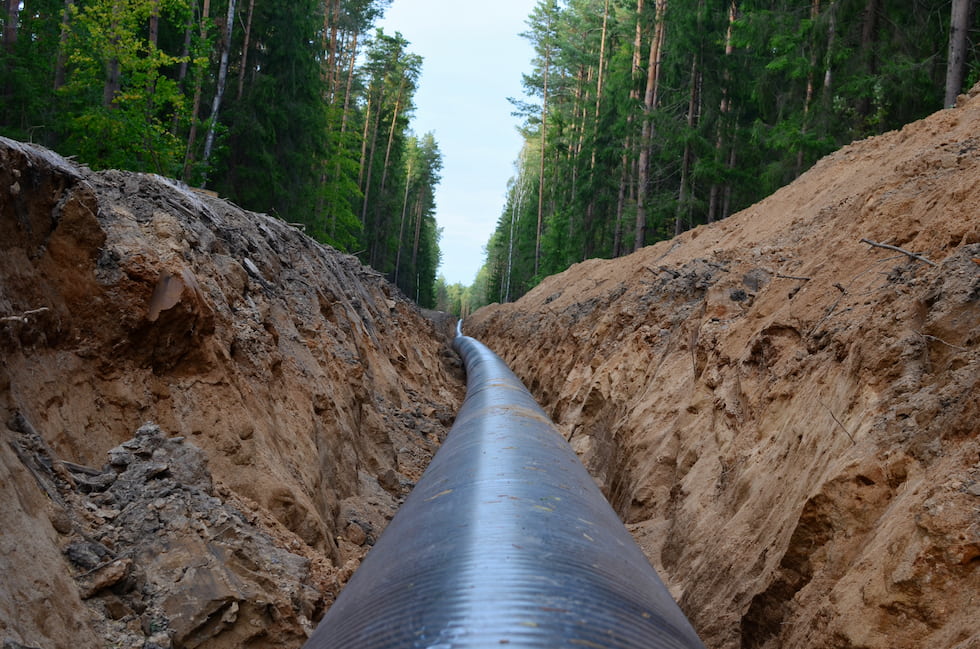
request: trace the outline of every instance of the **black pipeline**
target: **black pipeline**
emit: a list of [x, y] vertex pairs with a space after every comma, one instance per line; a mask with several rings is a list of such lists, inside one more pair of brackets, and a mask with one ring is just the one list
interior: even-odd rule
[[303, 649], [355, 649], [596, 648], [613, 649], [704, 648], [670, 594], [561, 434], [515, 375], [491, 350], [459, 332], [453, 344], [465, 362], [468, 393], [449, 435], [420, 480]]

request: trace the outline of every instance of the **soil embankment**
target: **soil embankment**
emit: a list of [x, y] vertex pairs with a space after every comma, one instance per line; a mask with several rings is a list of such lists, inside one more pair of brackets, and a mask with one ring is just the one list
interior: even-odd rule
[[[742, 213], [615, 261], [587, 261], [545, 281], [517, 303], [487, 307], [465, 322], [467, 333], [479, 337], [511, 364], [566, 433], [673, 591], [709, 648], [980, 648], [980, 303], [980, 99], [975, 92], [957, 107], [882, 136], [856, 143], [824, 159], [796, 182]], [[862, 242], [862, 238], [920, 253], [928, 262]]]
[[420, 475], [453, 417], [462, 395], [460, 367], [439, 329], [381, 277], [352, 258], [313, 243], [292, 226], [150, 175], [88, 171], [41, 149], [0, 139], [0, 481], [3, 491], [0, 556], [0, 640], [13, 646], [118, 646], [297, 647]]

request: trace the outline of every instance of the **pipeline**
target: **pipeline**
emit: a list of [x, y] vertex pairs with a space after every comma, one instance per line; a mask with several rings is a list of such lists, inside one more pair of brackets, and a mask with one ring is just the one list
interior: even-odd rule
[[702, 643], [649, 563], [562, 435], [503, 361], [481, 343], [463, 335], [459, 324], [453, 346], [465, 361], [468, 393], [449, 434], [425, 473], [305, 645], [304, 649], [453, 649], [589, 647], [611, 649], [703, 649]]

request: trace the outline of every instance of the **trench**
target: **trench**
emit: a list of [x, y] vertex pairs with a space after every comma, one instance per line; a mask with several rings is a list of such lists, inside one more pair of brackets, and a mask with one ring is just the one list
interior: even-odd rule
[[306, 644], [305, 649], [405, 647], [460, 648], [505, 645], [519, 647], [586, 646], [616, 649], [657, 647], [704, 648], [694, 630], [568, 443], [517, 377], [490, 349], [459, 332], [453, 343], [466, 365], [467, 395], [449, 434], [420, 480]]

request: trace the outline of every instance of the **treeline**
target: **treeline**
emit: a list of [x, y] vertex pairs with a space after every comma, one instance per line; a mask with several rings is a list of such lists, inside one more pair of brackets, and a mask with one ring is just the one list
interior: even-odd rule
[[588, 257], [617, 257], [700, 224], [718, 220], [757, 201], [798, 176], [819, 158], [850, 141], [899, 127], [953, 102], [958, 92], [978, 80], [978, 66], [968, 36], [975, 23], [970, 0], [808, 0], [539, 0], [529, 19], [526, 36], [537, 50], [532, 71], [524, 77], [525, 89], [538, 103], [514, 102], [523, 121], [525, 143], [508, 189], [508, 200], [487, 247], [487, 261], [470, 292], [482, 293], [484, 302], [515, 300], [545, 277]]
[[303, 226], [311, 236], [353, 254], [389, 276], [408, 295], [427, 307], [434, 304], [434, 281], [439, 259], [434, 190], [440, 179], [441, 154], [432, 134], [415, 137], [408, 126], [422, 62], [400, 34], [371, 33], [390, 0], [3, 0], [0, 61], [0, 132], [9, 137], [42, 144], [94, 167], [154, 172], [213, 190], [250, 209], [270, 213]]

